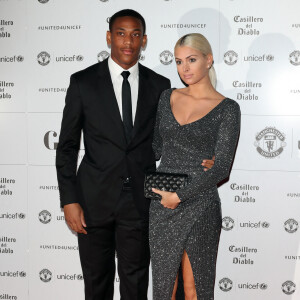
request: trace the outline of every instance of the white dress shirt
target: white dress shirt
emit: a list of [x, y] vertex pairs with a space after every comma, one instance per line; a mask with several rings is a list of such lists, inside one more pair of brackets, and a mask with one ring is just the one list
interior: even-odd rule
[[108, 64], [109, 70], [111, 77], [115, 94], [119, 108], [120, 114], [122, 119], [123, 119], [122, 112], [122, 88], [123, 78], [121, 74], [124, 71], [129, 71], [130, 73], [130, 77], [129, 75], [128, 80], [130, 84], [131, 89], [132, 111], [133, 125], [134, 123], [135, 118], [138, 96], [139, 77], [138, 68], [138, 62], [133, 66], [127, 70], [125, 70], [115, 62], [113, 60], [110, 56], [108, 59]]

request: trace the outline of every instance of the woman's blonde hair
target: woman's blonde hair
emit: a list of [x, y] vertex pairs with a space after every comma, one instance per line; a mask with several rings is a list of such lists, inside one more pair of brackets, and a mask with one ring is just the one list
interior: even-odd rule
[[[175, 46], [175, 50], [178, 47], [182, 46], [186, 46], [190, 47], [199, 51], [205, 56], [209, 54], [213, 55], [212, 54], [212, 51], [210, 43], [208, 41], [202, 34], [198, 33], [193, 33], [185, 35], [178, 40]], [[216, 86], [217, 79], [216, 77], [216, 73], [214, 68], [212, 64], [209, 70], [209, 76], [211, 83], [215, 88]]]

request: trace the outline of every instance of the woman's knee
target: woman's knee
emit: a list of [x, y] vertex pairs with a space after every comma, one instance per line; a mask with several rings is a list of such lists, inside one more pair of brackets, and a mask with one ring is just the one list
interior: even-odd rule
[[195, 285], [187, 285], [189, 286], [184, 285], [184, 288], [185, 300], [197, 300], [197, 296], [196, 292]]

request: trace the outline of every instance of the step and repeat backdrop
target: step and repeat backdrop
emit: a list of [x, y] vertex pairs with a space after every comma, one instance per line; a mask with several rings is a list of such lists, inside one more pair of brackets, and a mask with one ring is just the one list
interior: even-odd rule
[[[77, 237], [66, 226], [63, 213], [59, 206], [59, 196], [54, 163], [65, 96], [71, 74], [108, 57], [110, 52], [105, 40], [109, 17], [120, 9], [131, 8], [140, 12], [147, 21], [148, 47], [140, 54], [140, 62], [172, 80], [173, 87], [182, 87], [176, 71], [173, 49], [178, 38], [187, 33], [196, 32], [204, 34], [212, 44], [219, 91], [240, 103], [242, 114], [242, 125], [240, 139], [230, 180], [219, 188], [222, 201], [223, 223], [218, 259], [215, 292], [215, 300], [287, 300], [300, 299], [300, 125], [300, 2], [296, 0], [283, 1], [279, 0], [153, 0], [149, 1], [127, 0], [27, 0], [0, 0], [0, 229], [0, 299], [37, 300], [84, 300], [83, 280], [78, 254]], [[119, 277], [115, 277], [115, 299], [119, 299]], [[79, 160], [84, 156], [84, 148], [82, 144]], [[151, 281], [148, 299], [152, 299]]]

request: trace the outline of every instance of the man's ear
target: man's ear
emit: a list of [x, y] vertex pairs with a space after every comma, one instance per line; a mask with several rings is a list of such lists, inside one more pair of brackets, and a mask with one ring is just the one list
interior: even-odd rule
[[111, 32], [109, 31], [107, 31], [106, 37], [107, 45], [110, 46], [111, 44]]
[[147, 43], [147, 36], [146, 34], [143, 36], [142, 49], [145, 50]]

